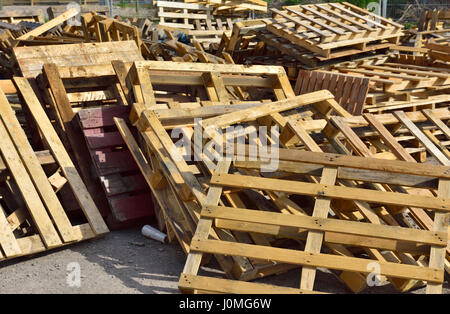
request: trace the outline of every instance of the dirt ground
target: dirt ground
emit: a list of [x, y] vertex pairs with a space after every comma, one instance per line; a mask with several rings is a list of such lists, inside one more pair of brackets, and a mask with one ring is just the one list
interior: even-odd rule
[[[113, 231], [104, 238], [88, 242], [80, 243], [59, 249], [29, 257], [20, 258], [2, 263], [0, 267], [0, 293], [49, 293], [53, 294], [70, 293], [82, 294], [95, 293], [111, 293], [134, 294], [138, 293], [153, 294], [179, 293], [177, 286], [179, 275], [183, 268], [185, 260], [185, 255], [177, 244], [162, 244], [141, 236], [139, 228], [130, 230]], [[339, 293], [347, 293], [345, 286], [339, 282], [330, 273], [319, 271], [317, 276], [315, 288], [320, 291]], [[297, 287], [300, 273], [297, 269], [281, 275], [262, 279], [261, 282]], [[81, 282], [80, 287], [71, 287], [67, 284], [68, 270], [68, 265], [74, 262], [79, 263], [80, 267]], [[365, 293], [397, 293], [390, 285], [368, 289]], [[221, 276], [212, 266], [201, 269], [203, 273]], [[450, 295], [450, 287], [447, 279], [444, 285], [444, 292]], [[424, 293], [425, 288], [420, 288], [412, 293]]]

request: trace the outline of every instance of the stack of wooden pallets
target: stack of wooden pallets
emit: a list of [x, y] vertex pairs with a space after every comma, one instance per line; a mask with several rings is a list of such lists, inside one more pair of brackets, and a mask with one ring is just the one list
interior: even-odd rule
[[416, 65], [397, 57], [393, 57], [381, 61], [375, 60], [371, 62], [357, 62], [332, 66], [330, 71], [319, 70], [315, 71], [300, 71], [296, 85], [296, 94], [325, 88], [333, 92], [342, 106], [353, 114], [359, 115], [363, 112], [376, 113], [389, 112], [397, 110], [415, 110], [423, 108], [433, 108], [447, 105], [449, 97], [450, 79], [450, 71], [431, 61], [426, 65]]
[[291, 6], [287, 7], [283, 10], [272, 9], [274, 19], [267, 25], [267, 29], [274, 34], [287, 39], [294, 44], [316, 53], [326, 58], [332, 58], [340, 55], [354, 53], [359, 50], [361, 52], [377, 49], [385, 41], [392, 43], [398, 43], [404, 26], [383, 18], [346, 2], [342, 4], [334, 3], [313, 5]]
[[159, 24], [156, 28], [173, 31], [176, 30], [184, 32], [188, 38], [205, 44], [205, 47], [208, 47], [210, 43], [219, 43], [223, 34], [230, 36], [233, 25], [231, 18], [223, 18], [213, 16], [212, 9], [211, 7], [200, 4], [160, 1], [156, 1], [155, 4], [158, 9]]
[[[450, 209], [450, 115], [448, 42], [438, 38], [426, 42], [421, 56], [398, 45], [403, 35], [403, 26], [347, 3], [312, 4], [272, 10], [272, 18], [234, 22], [214, 15], [252, 11], [260, 2], [206, 1], [191, 3], [159, 1], [161, 24], [158, 28], [147, 20], [117, 19], [93, 12], [81, 15], [81, 27], [65, 23], [78, 13], [71, 10], [35, 28], [16, 29], [8, 23], [2, 36], [1, 65], [10, 70], [0, 82], [0, 169], [0, 260], [34, 253], [103, 235], [111, 228], [155, 222], [171, 241], [179, 243], [187, 258], [178, 282], [181, 293], [324, 293], [332, 291], [315, 283], [317, 274], [326, 268], [330, 279], [341, 283], [351, 292], [362, 292], [376, 284], [390, 284], [401, 293], [425, 286], [428, 293], [440, 293], [450, 266], [450, 253], [448, 220]], [[298, 276], [298, 286], [283, 286], [283, 277], [277, 277], [275, 286], [269, 277], [289, 272]], [[202, 41], [197, 31], [214, 36]], [[180, 28], [188, 37], [179, 42]], [[215, 268], [213, 274], [201, 266]]]
[[[390, 20], [382, 18], [368, 11], [347, 3], [335, 3], [288, 6], [282, 10], [271, 9], [274, 18], [249, 21], [236, 24], [231, 37], [226, 40], [226, 51], [232, 53], [236, 52], [240, 56], [243, 50], [251, 48], [250, 43], [257, 48], [261, 45], [266, 46], [266, 50], [273, 49], [295, 58], [301, 63], [309, 67], [315, 67], [338, 61], [352, 56], [382, 51], [397, 44], [403, 34], [403, 26]], [[258, 49], [260, 53], [265, 50]], [[256, 52], [251, 55], [258, 55]]]

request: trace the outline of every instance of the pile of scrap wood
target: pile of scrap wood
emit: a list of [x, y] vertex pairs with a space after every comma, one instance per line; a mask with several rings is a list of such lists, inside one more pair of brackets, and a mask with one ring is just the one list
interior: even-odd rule
[[[440, 292], [445, 267], [449, 272], [447, 225], [449, 198], [445, 172], [449, 164], [443, 136], [448, 130], [445, 123], [450, 117], [448, 108], [437, 109], [414, 113], [396, 111], [392, 114], [353, 116], [339, 106], [330, 92], [323, 90], [296, 96], [282, 67], [139, 61], [129, 66], [127, 91], [132, 91], [130, 121], [138, 130], [144, 141], [140, 146], [125, 121], [116, 118], [119, 129], [155, 196], [162, 224], [189, 255], [178, 285], [183, 292], [290, 293], [313, 292], [316, 267], [327, 268], [353, 292], [365, 289], [372, 263], [379, 265], [381, 280], [390, 282], [401, 292], [427, 284], [427, 292]], [[300, 289], [247, 282], [251, 280], [288, 271], [302, 265]], [[227, 279], [219, 279], [199, 271], [204, 253], [214, 255]], [[280, 140], [269, 147], [262, 147], [261, 134], [255, 136], [261, 126], [278, 126]], [[278, 152], [276, 171], [263, 170], [272, 161], [254, 154], [258, 146]], [[233, 148], [236, 143], [243, 143], [243, 150], [236, 149], [229, 159], [217, 159], [215, 153]], [[436, 158], [443, 166], [420, 163], [427, 154]], [[232, 126], [241, 126], [218, 140], [212, 134], [220, 134]], [[180, 142], [188, 142], [181, 149]]]
[[415, 55], [424, 55], [428, 53], [430, 48], [427, 44], [430, 42], [449, 42], [450, 38], [449, 32], [450, 30], [450, 9], [445, 10], [424, 10], [421, 15], [417, 28], [412, 28], [407, 31], [402, 41], [403, 43], [398, 49], [411, 52]]
[[[113, 18], [94, 12], [81, 15], [81, 27], [63, 23], [76, 13], [69, 11], [33, 29], [12, 35], [2, 41], [2, 66], [11, 65], [0, 85], [0, 119], [0, 166], [4, 167], [0, 188], [0, 259], [29, 254], [104, 234], [111, 228], [125, 227], [153, 220], [172, 242], [177, 242], [188, 257], [178, 283], [182, 293], [315, 293], [332, 291], [314, 284], [317, 272], [326, 268], [330, 279], [342, 283], [349, 291], [360, 292], [376, 284], [390, 284], [401, 292], [425, 286], [428, 293], [441, 293], [445, 274], [450, 272], [450, 248], [448, 222], [450, 207], [450, 110], [450, 69], [448, 43], [442, 40], [426, 41], [426, 54], [420, 55], [402, 48], [404, 26], [344, 2], [274, 8], [272, 18], [238, 21], [210, 17], [218, 8], [233, 10], [233, 1], [204, 1], [190, 5], [207, 7], [206, 13], [185, 12], [181, 2], [168, 2], [179, 9], [160, 16], [167, 23], [183, 24], [154, 26], [150, 21]], [[298, 287], [283, 286], [283, 277], [276, 278], [277, 286], [258, 279], [288, 272], [298, 274]], [[193, 31], [200, 30], [213, 33], [214, 40], [202, 42]], [[213, 257], [217, 262], [213, 273], [202, 267]], [[82, 224], [72, 225], [73, 218], [82, 216]], [[184, 26], [187, 41], [179, 31]]]

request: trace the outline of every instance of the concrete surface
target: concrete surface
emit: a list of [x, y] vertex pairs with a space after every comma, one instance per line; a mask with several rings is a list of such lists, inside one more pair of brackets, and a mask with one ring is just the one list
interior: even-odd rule
[[[178, 293], [177, 284], [179, 274], [184, 266], [185, 256], [181, 249], [175, 244], [161, 244], [155, 241], [144, 238], [138, 229], [132, 229], [112, 232], [102, 239], [79, 243], [67, 247], [36, 255], [32, 258], [26, 257], [5, 262], [5, 265], [0, 264], [0, 293], [158, 293]], [[69, 287], [66, 281], [68, 274], [67, 268], [68, 263], [78, 262], [80, 266], [81, 287]]]
[[[141, 293], [151, 294], [178, 293], [177, 284], [179, 275], [183, 268], [186, 257], [177, 244], [162, 244], [141, 236], [139, 228], [112, 232], [102, 239], [75, 244], [67, 247], [36, 255], [32, 257], [25, 257], [5, 262], [0, 264], [0, 293], [49, 293], [53, 294], [70, 293], [124, 293], [128, 294]], [[335, 277], [326, 271], [318, 271], [316, 281], [316, 290], [335, 293], [344, 293], [348, 292], [343, 284], [337, 281]], [[260, 281], [268, 283], [294, 287], [298, 286], [300, 271], [296, 269], [282, 275], [265, 278]], [[67, 283], [67, 278], [70, 273], [67, 269], [68, 265], [75, 262], [80, 264], [80, 287], [70, 287]], [[398, 293], [389, 285], [379, 287], [374, 287], [365, 291], [365, 293]], [[201, 273], [220, 277], [220, 272], [214, 269], [214, 265], [203, 268]], [[444, 285], [444, 292], [450, 295], [450, 287], [447, 279]], [[412, 293], [424, 293], [425, 289], [421, 288]]]

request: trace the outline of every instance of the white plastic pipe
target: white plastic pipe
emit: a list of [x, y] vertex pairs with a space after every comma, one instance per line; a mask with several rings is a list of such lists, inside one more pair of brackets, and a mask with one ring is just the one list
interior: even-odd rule
[[142, 228], [141, 233], [146, 237], [164, 243], [168, 242], [167, 241], [167, 235], [163, 233], [149, 225], [144, 225]]

